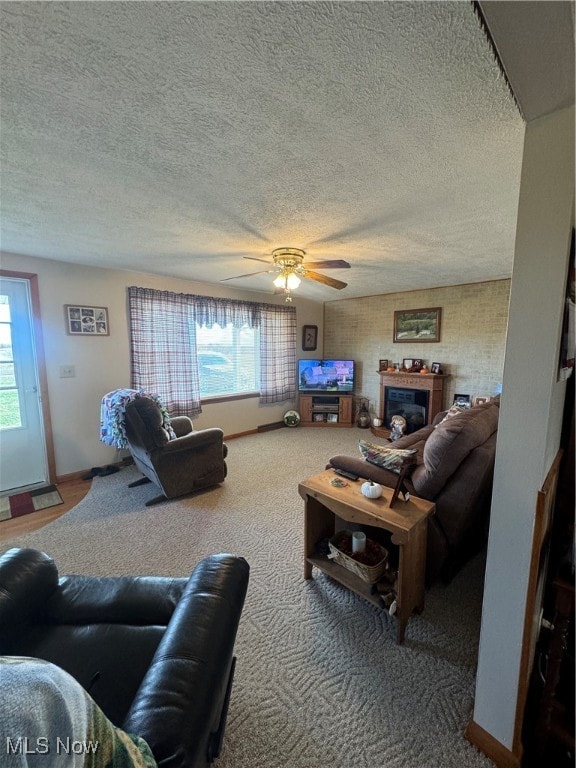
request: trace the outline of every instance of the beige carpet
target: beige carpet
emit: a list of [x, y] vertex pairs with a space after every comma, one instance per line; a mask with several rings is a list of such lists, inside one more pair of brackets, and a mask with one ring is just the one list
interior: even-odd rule
[[316, 571], [312, 580], [303, 581], [303, 503], [297, 492], [297, 482], [323, 469], [328, 458], [335, 453], [357, 453], [357, 438], [372, 439], [369, 431], [356, 429], [287, 428], [230, 441], [227, 479], [221, 486], [196, 496], [147, 508], [144, 504], [157, 493], [152, 485], [129, 489], [127, 484], [139, 475], [133, 466], [108, 477], [95, 477], [90, 493], [77, 507], [39, 531], [1, 546], [22, 545], [42, 548], [55, 558], [62, 573], [188, 575], [195, 563], [210, 552], [231, 551], [245, 556], [251, 565], [251, 579], [236, 646], [238, 663], [223, 751], [216, 768], [486, 768], [493, 764], [467, 742], [462, 734], [472, 711], [483, 580], [483, 557], [477, 557], [447, 586], [437, 585], [427, 592], [425, 612], [409, 621], [405, 645], [395, 645], [395, 620]]

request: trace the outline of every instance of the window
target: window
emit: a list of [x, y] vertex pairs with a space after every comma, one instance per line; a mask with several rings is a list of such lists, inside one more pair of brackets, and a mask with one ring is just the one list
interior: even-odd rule
[[296, 311], [293, 307], [174, 293], [134, 287], [128, 288], [129, 302], [132, 374], [132, 387], [157, 394], [171, 415], [185, 414], [191, 416], [201, 413], [201, 397], [258, 391], [260, 404], [271, 404], [293, 399], [296, 394]]
[[210, 327], [196, 325], [197, 357], [201, 397], [259, 391], [259, 330], [244, 325], [238, 329], [230, 323], [223, 327], [217, 324]]
[[12, 322], [9, 297], [5, 295], [0, 295], [0, 429], [16, 428], [22, 426], [22, 422], [19, 391], [17, 386], [15, 365], [12, 340]]

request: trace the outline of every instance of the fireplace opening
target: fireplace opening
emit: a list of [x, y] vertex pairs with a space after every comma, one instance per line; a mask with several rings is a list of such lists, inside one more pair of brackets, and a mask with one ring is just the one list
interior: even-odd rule
[[406, 419], [407, 425], [406, 434], [416, 431], [428, 423], [428, 412], [429, 392], [425, 390], [406, 388], [385, 387], [384, 408], [384, 424], [387, 428], [391, 427], [391, 418], [396, 415], [401, 415]]

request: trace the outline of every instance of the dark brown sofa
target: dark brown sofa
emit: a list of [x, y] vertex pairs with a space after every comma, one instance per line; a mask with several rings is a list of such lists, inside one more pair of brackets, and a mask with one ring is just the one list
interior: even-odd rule
[[[426, 573], [428, 584], [440, 577], [448, 580], [467, 558], [484, 544], [488, 528], [500, 401], [496, 398], [488, 403], [475, 407], [448, 418], [446, 410], [438, 415], [432, 424], [385, 446], [392, 448], [416, 449], [416, 465], [406, 481], [407, 490], [412, 494], [436, 503], [436, 513], [429, 519]], [[338, 455], [331, 458], [328, 466], [343, 469], [386, 486], [394, 488], [399, 476], [391, 471], [372, 464], [360, 457]], [[383, 442], [374, 437], [371, 442]], [[401, 507], [402, 501], [396, 502]]]

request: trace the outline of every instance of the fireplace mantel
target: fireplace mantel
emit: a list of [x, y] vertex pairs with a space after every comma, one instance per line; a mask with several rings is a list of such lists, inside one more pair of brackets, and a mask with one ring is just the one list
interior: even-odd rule
[[384, 412], [385, 400], [385, 387], [391, 387], [422, 390], [429, 392], [428, 404], [427, 423], [431, 424], [434, 418], [443, 408], [444, 385], [449, 376], [448, 374], [425, 374], [401, 372], [394, 372], [380, 371], [380, 400], [379, 415], [383, 422], [386, 416]]

